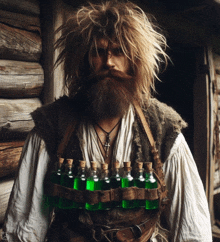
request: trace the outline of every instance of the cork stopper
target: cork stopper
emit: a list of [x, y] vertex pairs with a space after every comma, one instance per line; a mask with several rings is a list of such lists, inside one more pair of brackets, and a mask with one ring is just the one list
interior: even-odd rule
[[96, 161], [91, 161], [91, 169], [93, 170], [97, 170], [97, 165]]
[[72, 167], [73, 161], [73, 159], [67, 159], [67, 165], [68, 167]]
[[151, 172], [153, 170], [152, 167], [152, 162], [145, 162], [144, 165], [145, 169], [147, 173]]
[[119, 169], [120, 168], [120, 164], [119, 161], [116, 160], [113, 164], [113, 168], [115, 169]]
[[137, 165], [138, 169], [141, 170], [143, 169], [143, 162], [138, 162]]
[[64, 161], [64, 160], [65, 159], [60, 157], [58, 162], [58, 166], [60, 169], [62, 165]]
[[129, 161], [125, 162], [124, 163], [124, 170], [126, 171], [130, 171], [131, 169], [130, 165], [131, 167], [131, 162]]
[[80, 166], [81, 168], [85, 168], [86, 164], [86, 161], [82, 160], [80, 162]]
[[108, 170], [108, 164], [104, 163], [102, 163], [101, 166], [102, 170]]

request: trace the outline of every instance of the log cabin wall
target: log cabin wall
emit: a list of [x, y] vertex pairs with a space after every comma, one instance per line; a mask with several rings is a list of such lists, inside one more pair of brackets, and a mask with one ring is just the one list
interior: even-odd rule
[[31, 112], [42, 105], [40, 97], [44, 84], [44, 72], [40, 62], [42, 51], [42, 45], [40, 19], [40, 7], [38, 1], [34, 0], [0, 0], [0, 205], [0, 227], [3, 222], [4, 216], [14, 179], [25, 138], [34, 125], [30, 115]]

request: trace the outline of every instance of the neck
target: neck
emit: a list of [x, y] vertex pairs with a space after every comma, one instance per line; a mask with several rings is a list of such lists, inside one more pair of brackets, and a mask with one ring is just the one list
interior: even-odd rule
[[98, 125], [103, 128], [106, 132], [110, 132], [120, 120], [122, 118], [120, 117], [115, 117], [117, 118], [113, 118], [101, 120], [98, 122]]

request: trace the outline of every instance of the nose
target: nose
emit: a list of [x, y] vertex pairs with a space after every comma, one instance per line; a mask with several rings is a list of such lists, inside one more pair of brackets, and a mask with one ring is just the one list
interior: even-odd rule
[[107, 53], [106, 60], [106, 66], [111, 69], [115, 67], [114, 58], [111, 52], [112, 51], [108, 51]]

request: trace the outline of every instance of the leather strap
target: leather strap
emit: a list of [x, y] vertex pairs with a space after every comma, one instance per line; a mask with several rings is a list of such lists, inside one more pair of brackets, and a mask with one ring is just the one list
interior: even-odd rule
[[49, 195], [50, 196], [56, 196], [65, 198], [73, 201], [76, 202], [86, 203], [87, 202], [91, 204], [96, 204], [100, 202], [106, 202], [126, 200], [153, 200], [160, 199], [161, 195], [163, 192], [160, 186], [157, 187], [159, 188], [152, 189], [148, 189], [135, 187], [123, 188], [119, 188], [107, 190], [103, 190], [89, 191], [90, 190], [81, 191], [70, 188], [49, 182], [48, 181], [45, 185], [45, 194]]
[[132, 242], [134, 241], [138, 242], [143, 241], [148, 241], [150, 238], [155, 228], [155, 226], [159, 218], [158, 215], [154, 217], [149, 219], [137, 225], [130, 227], [122, 229], [121, 229], [116, 233], [116, 237], [118, 241], [128, 242]]
[[58, 157], [62, 157], [62, 156], [69, 141], [75, 129], [75, 127], [77, 123], [77, 121], [76, 121], [74, 122], [73, 122], [68, 125], [62, 140], [59, 145], [57, 151], [57, 155]]
[[155, 147], [155, 142], [151, 131], [144, 115], [140, 106], [137, 101], [133, 101], [133, 104], [135, 108], [136, 112], [137, 113], [139, 117], [145, 132], [146, 133], [149, 140], [150, 144], [152, 148]]

